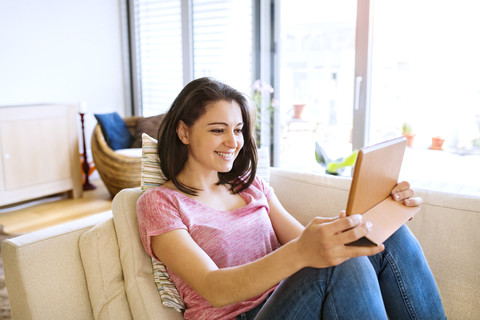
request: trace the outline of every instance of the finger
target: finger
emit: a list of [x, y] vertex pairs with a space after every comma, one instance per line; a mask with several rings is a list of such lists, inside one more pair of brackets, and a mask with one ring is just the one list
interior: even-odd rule
[[342, 218], [341, 218], [333, 222], [328, 225], [329, 234], [332, 235], [340, 234], [346, 231], [354, 228], [362, 224], [363, 220], [362, 216], [358, 214], [357, 214], [346, 217]]
[[312, 221], [316, 224], [318, 225], [331, 222], [336, 220], [339, 218], [337, 217], [315, 217]]
[[317, 224], [317, 228], [322, 232], [325, 237], [331, 237], [341, 233], [347, 230], [355, 227], [362, 223], [362, 219], [361, 215], [355, 214], [357, 215], [352, 215], [347, 217], [334, 219], [336, 221], [330, 221], [325, 223], [318, 224], [319, 218], [314, 218], [313, 223]]
[[423, 198], [419, 197], [414, 197], [403, 200], [403, 204], [406, 206], [411, 207], [419, 206], [423, 204]]
[[394, 188], [393, 187], [392, 194], [404, 191], [410, 189], [410, 183], [406, 181], [401, 181], [403, 182], [399, 182]]
[[350, 257], [369, 256], [374, 255], [383, 251], [385, 248], [383, 244], [379, 244], [381, 245], [366, 247], [368, 246], [346, 246], [347, 253]]
[[339, 218], [345, 218], [346, 216], [346, 211], [344, 210], [343, 209], [340, 213]]
[[399, 191], [391, 195], [395, 201], [401, 201], [409, 198], [414, 196], [415, 193], [413, 189], [406, 189], [408, 190]]
[[345, 245], [346, 244], [353, 242], [365, 236], [371, 231], [372, 227], [372, 223], [368, 221], [365, 223], [357, 226], [351, 229], [338, 234], [338, 238], [341, 243]]

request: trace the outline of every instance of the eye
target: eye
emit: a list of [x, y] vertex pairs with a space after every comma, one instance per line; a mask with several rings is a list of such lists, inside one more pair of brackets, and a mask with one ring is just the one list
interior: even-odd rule
[[235, 129], [235, 133], [238, 134], [242, 134], [243, 132], [243, 128], [237, 128], [239, 129]]
[[216, 134], [220, 134], [224, 132], [224, 129], [214, 129], [210, 130], [210, 131]]

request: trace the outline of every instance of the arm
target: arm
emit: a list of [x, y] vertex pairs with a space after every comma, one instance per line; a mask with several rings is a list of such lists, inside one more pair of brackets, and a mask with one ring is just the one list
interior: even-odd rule
[[[282, 214], [275, 218], [274, 226], [275, 230], [286, 244], [270, 254], [256, 261], [241, 266], [219, 269], [206, 253], [195, 243], [186, 230], [178, 229], [152, 238], [152, 248], [155, 254], [168, 268], [179, 276], [215, 307], [219, 307], [251, 298], [261, 294], [276, 284], [304, 267], [326, 267], [336, 265], [352, 257], [375, 254], [382, 250], [383, 246], [363, 248], [359, 247], [348, 247], [343, 245], [363, 237], [368, 231], [368, 227], [363, 224], [361, 216], [355, 215], [328, 222], [324, 219], [314, 219], [305, 229], [289, 215], [281, 216], [287, 212], [279, 208], [276, 214]], [[293, 226], [294, 231], [284, 231]]]

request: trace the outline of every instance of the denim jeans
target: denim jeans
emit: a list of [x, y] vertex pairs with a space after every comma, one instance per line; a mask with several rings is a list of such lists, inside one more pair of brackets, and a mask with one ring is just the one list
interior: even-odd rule
[[403, 226], [384, 243], [386, 250], [374, 256], [354, 258], [334, 267], [320, 269], [308, 268], [303, 269], [281, 282], [277, 288], [263, 304], [252, 310], [238, 316], [237, 319], [253, 319], [257, 320], [270, 319], [280, 320], [313, 319], [436, 319], [446, 319], [438, 289], [422, 251], [419, 243], [407, 227]]

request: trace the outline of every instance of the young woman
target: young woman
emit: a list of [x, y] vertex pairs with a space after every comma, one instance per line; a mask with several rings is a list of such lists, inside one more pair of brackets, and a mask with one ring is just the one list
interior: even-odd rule
[[[186, 304], [185, 319], [388, 319], [435, 319], [445, 319], [442, 303], [434, 280], [418, 242], [404, 225], [382, 245], [375, 247], [353, 247], [344, 245], [367, 235], [371, 226], [363, 222], [361, 215], [346, 216], [342, 211], [337, 218], [316, 218], [304, 227], [284, 209], [271, 188], [260, 178], [255, 176], [257, 159], [255, 140], [253, 135], [254, 125], [247, 98], [234, 89], [208, 77], [191, 81], [180, 93], [165, 116], [158, 134], [158, 149], [162, 169], [168, 180], [163, 186], [147, 190], [140, 198], [137, 205], [140, 231], [146, 252], [166, 265], [171, 278]], [[408, 206], [419, 206], [423, 200], [415, 197], [407, 182], [401, 182], [392, 190], [392, 197]]]

